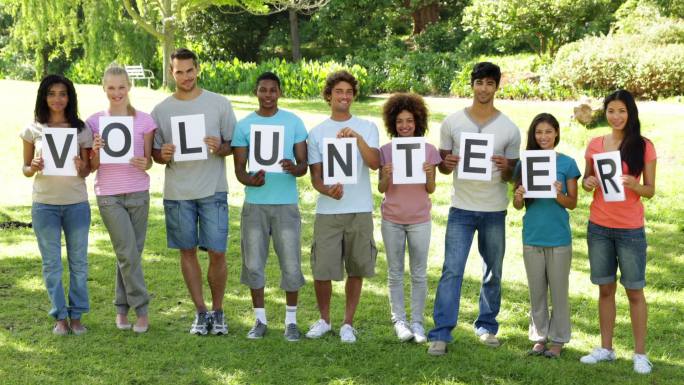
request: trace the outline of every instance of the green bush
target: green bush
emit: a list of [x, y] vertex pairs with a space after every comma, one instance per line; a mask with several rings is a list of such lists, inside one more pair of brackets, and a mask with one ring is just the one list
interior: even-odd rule
[[272, 59], [258, 64], [251, 62], [242, 62], [236, 58], [232, 61], [203, 63], [199, 82], [201, 86], [212, 91], [227, 94], [250, 94], [254, 92], [256, 78], [263, 72], [272, 71], [280, 77], [284, 96], [292, 98], [302, 99], [319, 97], [328, 74], [335, 71], [346, 69], [356, 77], [360, 84], [359, 96], [366, 96], [371, 93], [372, 85], [368, 84], [368, 74], [365, 68], [358, 65], [347, 66], [331, 61], [321, 62], [310, 60], [304, 60], [294, 63], [278, 59]]
[[569, 44], [561, 48], [551, 68], [551, 78], [556, 82], [575, 91], [600, 96], [620, 88], [627, 89], [637, 97], [652, 99], [684, 94], [684, 44], [652, 44], [647, 37], [639, 35], [613, 35], [611, 36], [586, 38], [578, 42]]

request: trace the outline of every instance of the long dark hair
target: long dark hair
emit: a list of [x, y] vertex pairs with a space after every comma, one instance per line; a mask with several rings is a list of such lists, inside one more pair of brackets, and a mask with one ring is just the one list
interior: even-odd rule
[[[527, 138], [526, 150], [540, 150], [542, 149], [537, 142], [535, 135], [536, 127], [541, 123], [546, 123], [552, 126], [555, 130], [557, 135], [554, 141], [554, 147], [557, 146], [560, 140], [560, 128], [559, 123], [553, 115], [548, 113], [540, 113], [534, 117], [528, 129]], [[514, 189], [517, 189], [522, 183], [522, 164], [520, 164], [520, 168], [516, 170]], [[534, 202], [534, 198], [525, 198], [524, 200], [526, 208]]]
[[554, 143], [554, 147], [557, 146], [560, 140], [560, 132], [559, 123], [556, 118], [552, 115], [548, 113], [540, 113], [534, 117], [529, 127], [528, 132], [527, 139], [526, 150], [542, 150], [536, 140], [535, 133], [537, 125], [541, 123], [546, 123], [552, 126], [555, 130], [557, 134]]
[[58, 84], [64, 84], [67, 90], [68, 102], [64, 112], [66, 118], [69, 122], [71, 127], [76, 127], [79, 133], [85, 125], [78, 115], [77, 98], [73, 83], [67, 78], [60, 75], [52, 74], [44, 77], [40, 83], [36, 99], [34, 114], [35, 121], [39, 123], [48, 123], [50, 116], [50, 110], [47, 101], [48, 92], [53, 85]]
[[631, 93], [626, 90], [620, 89], [607, 96], [604, 100], [604, 111], [607, 111], [608, 104], [613, 101], [622, 101], [626, 107], [628, 115], [627, 121], [624, 130], [624, 136], [619, 147], [620, 154], [623, 161], [627, 163], [630, 174], [636, 177], [642, 173], [644, 166], [645, 140], [641, 135], [640, 130], [640, 123], [638, 115], [638, 110], [634, 99]]

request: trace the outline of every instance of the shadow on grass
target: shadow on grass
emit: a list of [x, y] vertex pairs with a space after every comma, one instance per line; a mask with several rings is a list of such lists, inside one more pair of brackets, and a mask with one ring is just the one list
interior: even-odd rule
[[[526, 357], [528, 294], [525, 282], [508, 280], [504, 270], [502, 311], [500, 315], [502, 347], [495, 350], [480, 345], [470, 327], [477, 315], [480, 278], [467, 275], [463, 283], [460, 322], [454, 332], [455, 342], [449, 345], [449, 355], [437, 358], [425, 354], [426, 347], [397, 341], [391, 327], [386, 287], [387, 275], [384, 254], [379, 255], [376, 277], [366, 280], [355, 323], [359, 333], [359, 342], [353, 345], [341, 344], [337, 335], [290, 344], [283, 340], [284, 295], [278, 287], [279, 273], [277, 258], [271, 253], [267, 267], [266, 305], [270, 330], [263, 341], [252, 341], [244, 338], [253, 321], [249, 289], [239, 283], [239, 207], [231, 205], [228, 259], [228, 284], [224, 306], [230, 329], [228, 336], [203, 338], [187, 334], [194, 312], [180, 272], [177, 251], [166, 248], [162, 206], [153, 204], [144, 259], [145, 275], [152, 299], [150, 305], [151, 329], [145, 336], [116, 330], [113, 324], [114, 253], [94, 207], [90, 259], [90, 280], [91, 312], [84, 318], [90, 333], [81, 337], [57, 338], [49, 333], [51, 324], [46, 315], [49, 305], [40, 281], [40, 259], [31, 229], [15, 229], [0, 241], [0, 248], [18, 244], [33, 251], [25, 255], [0, 258], [0, 294], [6, 311], [0, 312], [0, 355], [9, 358], [0, 368], [15, 383], [60, 382], [69, 379], [78, 383], [184, 383], [195, 384], [228, 383], [242, 384], [307, 383], [364, 384], [467, 383], [542, 384], [555, 377], [561, 383], [581, 383], [595, 377], [605, 383], [641, 383], [632, 376], [631, 361], [623, 359], [616, 363], [590, 367], [579, 364], [578, 358], [589, 350], [572, 342], [565, 349], [561, 361]], [[682, 352], [676, 346], [684, 315], [677, 297], [657, 298], [650, 310], [650, 325], [664, 341], [648, 348], [653, 358]], [[302, 328], [318, 318], [310, 272], [309, 257], [315, 201], [302, 201], [302, 266], [308, 282], [300, 292], [299, 323]], [[598, 336], [595, 293], [578, 293], [570, 297], [575, 335]], [[624, 301], [619, 301], [615, 346], [624, 358], [631, 349], [631, 332]], [[656, 369], [651, 379], [657, 383], [679, 383], [682, 378], [680, 365], [654, 358]], [[425, 327], [433, 326], [430, 314], [440, 273], [439, 266], [430, 266]], [[344, 299], [343, 284], [335, 283], [332, 303], [333, 327], [338, 328], [343, 316]], [[577, 252], [572, 270], [588, 279], [585, 253]], [[667, 248], [673, 245], [654, 234], [654, 248]], [[650, 279], [656, 284], [671, 277], [657, 272]], [[77, 352], [79, 365], [61, 365]], [[443, 249], [443, 239], [433, 239], [437, 249]], [[206, 256], [200, 253], [202, 268], [206, 272]], [[673, 275], [682, 269], [672, 262]], [[480, 264], [479, 257], [469, 263]], [[382, 249], [381, 239], [375, 239]]]

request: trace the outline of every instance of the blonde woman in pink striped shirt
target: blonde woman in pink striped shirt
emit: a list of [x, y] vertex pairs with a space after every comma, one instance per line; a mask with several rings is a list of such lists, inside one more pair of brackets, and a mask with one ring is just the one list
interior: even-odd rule
[[[95, 191], [102, 220], [108, 231], [117, 258], [115, 287], [116, 327], [121, 330], [132, 330], [137, 333], [147, 332], [149, 325], [147, 312], [149, 299], [142, 268], [142, 254], [146, 235], [149, 207], [149, 176], [146, 172], [152, 165], [151, 152], [156, 124], [149, 114], [136, 110], [131, 106], [128, 96], [131, 84], [127, 74], [122, 67], [112, 65], [105, 72], [103, 78], [103, 87], [109, 102], [109, 108], [93, 115], [85, 122], [94, 134], [93, 151], [91, 161], [92, 170], [97, 170], [95, 181]], [[99, 119], [103, 116], [132, 116], [134, 120], [133, 140], [134, 156], [128, 164], [100, 164], [100, 149], [106, 145], [100, 134]], [[137, 320], [133, 326], [129, 321], [128, 313], [131, 308], [136, 312]]]

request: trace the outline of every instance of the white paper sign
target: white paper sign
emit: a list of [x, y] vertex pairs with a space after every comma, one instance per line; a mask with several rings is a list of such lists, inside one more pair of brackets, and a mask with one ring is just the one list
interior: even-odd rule
[[43, 175], [77, 176], [77, 172], [74, 159], [78, 154], [77, 128], [71, 128], [43, 127], [43, 131], [42, 148], [41, 152], [44, 163], [44, 167], [42, 171]]
[[622, 164], [619, 150], [609, 152], [593, 154], [594, 168], [594, 172], [597, 177], [606, 202], [625, 201], [625, 193], [621, 178], [622, 176]]
[[343, 184], [356, 184], [358, 176], [357, 163], [357, 157], [358, 151], [356, 138], [325, 138], [323, 144], [323, 174], [324, 184], [329, 185], [338, 183]]
[[176, 162], [207, 159], [208, 155], [207, 147], [204, 141], [206, 134], [204, 114], [177, 116], [171, 117], [172, 141], [176, 147], [174, 155], [174, 160]]
[[426, 175], [423, 169], [423, 164], [426, 158], [425, 147], [425, 138], [421, 137], [403, 137], [392, 139], [392, 163], [393, 167], [392, 184], [422, 184], [426, 183]]
[[99, 119], [100, 134], [106, 146], [100, 149], [100, 164], [115, 164], [128, 163], [134, 155], [134, 126], [133, 117], [129, 116], [101, 116]]
[[458, 164], [458, 179], [491, 181], [492, 176], [492, 163], [491, 158], [493, 154], [494, 138], [494, 134], [484, 134], [478, 133], [462, 132], [460, 135], [460, 145], [459, 152], [460, 160]]
[[284, 158], [284, 126], [280, 125], [251, 125], [250, 134], [249, 157], [249, 172], [255, 172], [262, 170], [269, 172], [277, 172], [282, 173], [283, 169], [279, 162]]
[[556, 154], [554, 150], [530, 150], [521, 152], [522, 183], [525, 189], [524, 198], [556, 198], [557, 192], [554, 183], [556, 180]]

